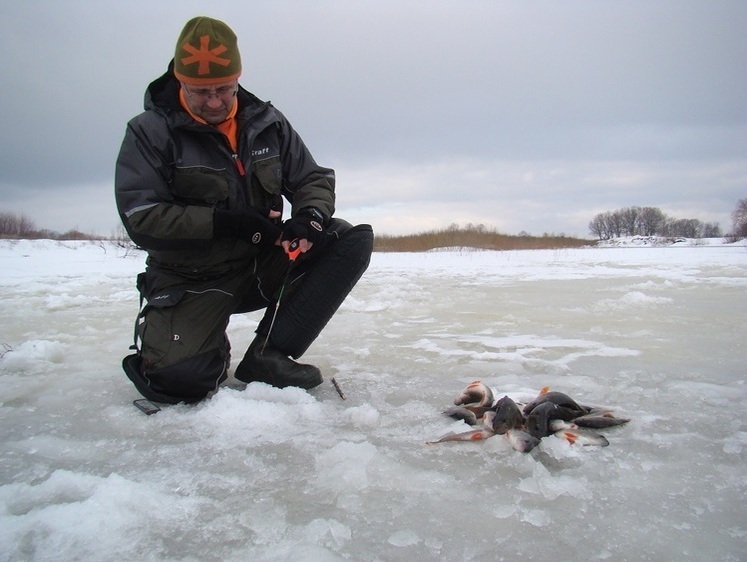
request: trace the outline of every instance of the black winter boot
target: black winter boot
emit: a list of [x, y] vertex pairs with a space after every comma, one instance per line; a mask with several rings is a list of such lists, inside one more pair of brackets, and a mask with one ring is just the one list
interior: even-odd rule
[[265, 336], [258, 335], [249, 347], [243, 359], [237, 367], [234, 375], [236, 379], [248, 383], [255, 381], [267, 383], [278, 388], [293, 386], [308, 389], [314, 388], [323, 382], [323, 378], [319, 369], [312, 365], [298, 363], [276, 348], [269, 341], [265, 347]]

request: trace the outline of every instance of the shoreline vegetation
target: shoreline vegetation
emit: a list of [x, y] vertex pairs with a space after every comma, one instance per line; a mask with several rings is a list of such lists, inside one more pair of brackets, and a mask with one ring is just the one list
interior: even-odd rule
[[[398, 235], [379, 234], [374, 236], [374, 252], [423, 252], [441, 248], [466, 248], [480, 250], [506, 250], [575, 248], [596, 245], [596, 240], [579, 238], [558, 234], [544, 234], [540, 236], [534, 236], [524, 232], [517, 235], [509, 235], [481, 225], [467, 225], [463, 227], [455, 224], [445, 228], [410, 234]], [[23, 234], [6, 235], [0, 234], [0, 239], [14, 239], [37, 240], [47, 239], [61, 241], [111, 241], [123, 246], [134, 246], [123, 228], [107, 236], [100, 235], [73, 230], [61, 234], [49, 230], [29, 231]]]
[[[545, 234], [536, 236], [523, 232], [517, 235], [506, 234], [482, 225], [461, 227], [457, 225], [452, 225], [446, 228], [402, 235], [376, 235], [374, 241], [374, 252], [385, 253], [415, 253], [442, 250], [488, 250], [499, 251], [522, 250], [552, 250], [582, 248], [649, 245], [654, 246], [687, 245], [697, 246], [709, 244], [708, 240], [652, 236], [639, 236], [607, 240], [587, 239], [559, 234]], [[110, 242], [130, 252], [139, 250], [123, 229], [108, 236], [86, 233], [75, 230], [62, 234], [45, 231], [41, 231], [19, 235], [0, 234], [0, 240], [51, 240], [59, 242], [80, 241], [94, 243], [104, 246], [104, 242]], [[724, 243], [734, 243], [742, 238], [729, 235], [722, 237]]]
[[[652, 207], [631, 207], [597, 215], [589, 225], [589, 232], [596, 235], [599, 239], [589, 239], [552, 233], [536, 236], [523, 231], [516, 235], [505, 234], [485, 225], [469, 223], [463, 227], [454, 222], [447, 227], [418, 233], [401, 235], [375, 234], [374, 252], [422, 252], [446, 248], [485, 250], [563, 249], [615, 244], [619, 238], [637, 238], [645, 244], [670, 244], [693, 238], [697, 246], [706, 238], [722, 238], [728, 244], [747, 238], [747, 199], [741, 199], [732, 214], [733, 229], [731, 234], [722, 235], [720, 226], [716, 223], [701, 223], [698, 219], [676, 220], [667, 217], [660, 209]], [[136, 247], [131, 242], [123, 225], [119, 225], [108, 237], [82, 232], [77, 227], [61, 234], [48, 229], [38, 229], [33, 220], [26, 216], [10, 212], [0, 212], [0, 239], [31, 239], [112, 241], [123, 247]]]
[[517, 235], [509, 235], [481, 225], [469, 225], [462, 227], [458, 225], [452, 225], [446, 228], [412, 234], [400, 235], [376, 235], [374, 245], [374, 252], [423, 252], [441, 248], [466, 248], [488, 250], [560, 249], [567, 248], [576, 248], [596, 245], [595, 240], [572, 237], [561, 234], [544, 234], [540, 236], [534, 236], [524, 232]]
[[[504, 251], [509, 250], [529, 250], [566, 249], [617, 245], [619, 239], [615, 238], [602, 240], [551, 233], [533, 235], [523, 231], [518, 234], [507, 234], [481, 224], [476, 225], [470, 224], [463, 226], [453, 224], [444, 228], [403, 235], [375, 234], [374, 245], [374, 252], [389, 253], [425, 252], [442, 249], [459, 249]], [[0, 232], [0, 239], [19, 240], [36, 240], [110, 242], [129, 250], [137, 250], [122, 226], [107, 236], [73, 229], [64, 233], [43, 229], [28, 228], [20, 232], [16, 230]], [[646, 236], [636, 236], [636, 245], [666, 245], [682, 243], [685, 239], [674, 237]], [[741, 236], [727, 235], [722, 237], [725, 243], [732, 243], [744, 238]], [[707, 243], [696, 238], [690, 241], [693, 246]]]

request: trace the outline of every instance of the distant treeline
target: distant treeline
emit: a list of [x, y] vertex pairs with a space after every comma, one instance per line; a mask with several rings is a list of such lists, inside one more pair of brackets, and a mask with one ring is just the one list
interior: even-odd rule
[[37, 239], [70, 240], [89, 240], [100, 239], [101, 237], [96, 235], [82, 232], [76, 229], [72, 229], [62, 233], [47, 229], [39, 229], [36, 225], [33, 220], [24, 215], [19, 215], [14, 213], [0, 212], [0, 238]]
[[[518, 235], [509, 235], [500, 233], [481, 224], [477, 225], [469, 224], [464, 227], [454, 224], [444, 229], [402, 236], [376, 235], [374, 250], [382, 252], [417, 252], [430, 250], [436, 248], [452, 247], [502, 250], [511, 249], [544, 249], [589, 246], [590, 241], [566, 236], [562, 234], [545, 234], [539, 237], [522, 232]], [[108, 237], [72, 230], [60, 233], [46, 229], [38, 229], [33, 221], [24, 215], [19, 215], [12, 213], [0, 212], [0, 238], [75, 240], [99, 240], [103, 238], [127, 243], [129, 239], [122, 225]]]
[[710, 238], [723, 236], [720, 225], [716, 223], [704, 223], [697, 219], [677, 219], [669, 217], [658, 208], [654, 207], [640, 207], [634, 206], [612, 211], [604, 212], [596, 215], [589, 224], [589, 232], [601, 240], [630, 236], [652, 236], [698, 238]]
[[[376, 235], [374, 250], [382, 252], [417, 252], [440, 248], [470, 248], [499, 250], [516, 249], [547, 249], [589, 246], [592, 241], [559, 234], [544, 234], [540, 236], [533, 236], [525, 232], [514, 235], [503, 234], [481, 224], [461, 226], [453, 224], [447, 228], [406, 235]], [[656, 207], [628, 207], [618, 210], [601, 213], [595, 216], [589, 224], [589, 232], [600, 240], [626, 236], [653, 236], [699, 238], [723, 237], [719, 223], [704, 223], [696, 219], [672, 219]], [[108, 236], [82, 232], [74, 228], [63, 233], [47, 229], [39, 229], [31, 219], [24, 215], [0, 211], [0, 238], [74, 240], [92, 240], [109, 239], [125, 243], [130, 241], [122, 225]], [[732, 214], [732, 231], [726, 237], [735, 240], [747, 237], [747, 199], [741, 199]]]
[[562, 235], [546, 234], [537, 237], [524, 232], [517, 235], [509, 235], [498, 232], [481, 224], [477, 225], [469, 224], [461, 228], [458, 224], [453, 224], [446, 228], [414, 234], [397, 236], [389, 235], [376, 235], [374, 243], [374, 251], [383, 252], [420, 252], [440, 248], [470, 248], [496, 250], [572, 248], [590, 245], [591, 241]]

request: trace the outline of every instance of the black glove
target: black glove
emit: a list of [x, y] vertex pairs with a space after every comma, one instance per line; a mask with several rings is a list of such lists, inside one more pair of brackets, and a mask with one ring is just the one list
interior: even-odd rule
[[290, 219], [283, 224], [282, 240], [306, 239], [317, 247], [321, 247], [326, 240], [327, 236], [323, 217], [320, 212], [315, 209], [303, 209]]
[[280, 236], [282, 231], [279, 227], [256, 211], [250, 210], [244, 211], [222, 210], [215, 209], [213, 217], [215, 238], [238, 238], [246, 240], [261, 248], [268, 248], [274, 245]]

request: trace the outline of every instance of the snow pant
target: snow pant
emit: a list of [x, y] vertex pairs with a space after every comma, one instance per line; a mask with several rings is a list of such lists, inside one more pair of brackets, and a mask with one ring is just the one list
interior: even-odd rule
[[138, 278], [138, 290], [147, 303], [140, 312], [136, 323], [134, 353], [124, 358], [122, 368], [142, 395], [151, 400], [165, 403], [196, 402], [204, 398], [225, 380], [230, 362], [230, 344], [225, 333], [231, 314], [267, 309], [257, 328], [258, 337], [267, 337], [281, 287], [292, 266], [269, 338], [273, 346], [289, 356], [297, 358], [303, 354], [323, 329], [368, 267], [373, 246], [373, 233], [370, 225], [353, 226], [339, 219], [332, 219], [328, 228], [328, 239], [317, 253], [313, 250], [291, 264], [281, 247], [275, 247], [244, 263], [235, 264], [217, 277], [195, 279], [152, 264]]

